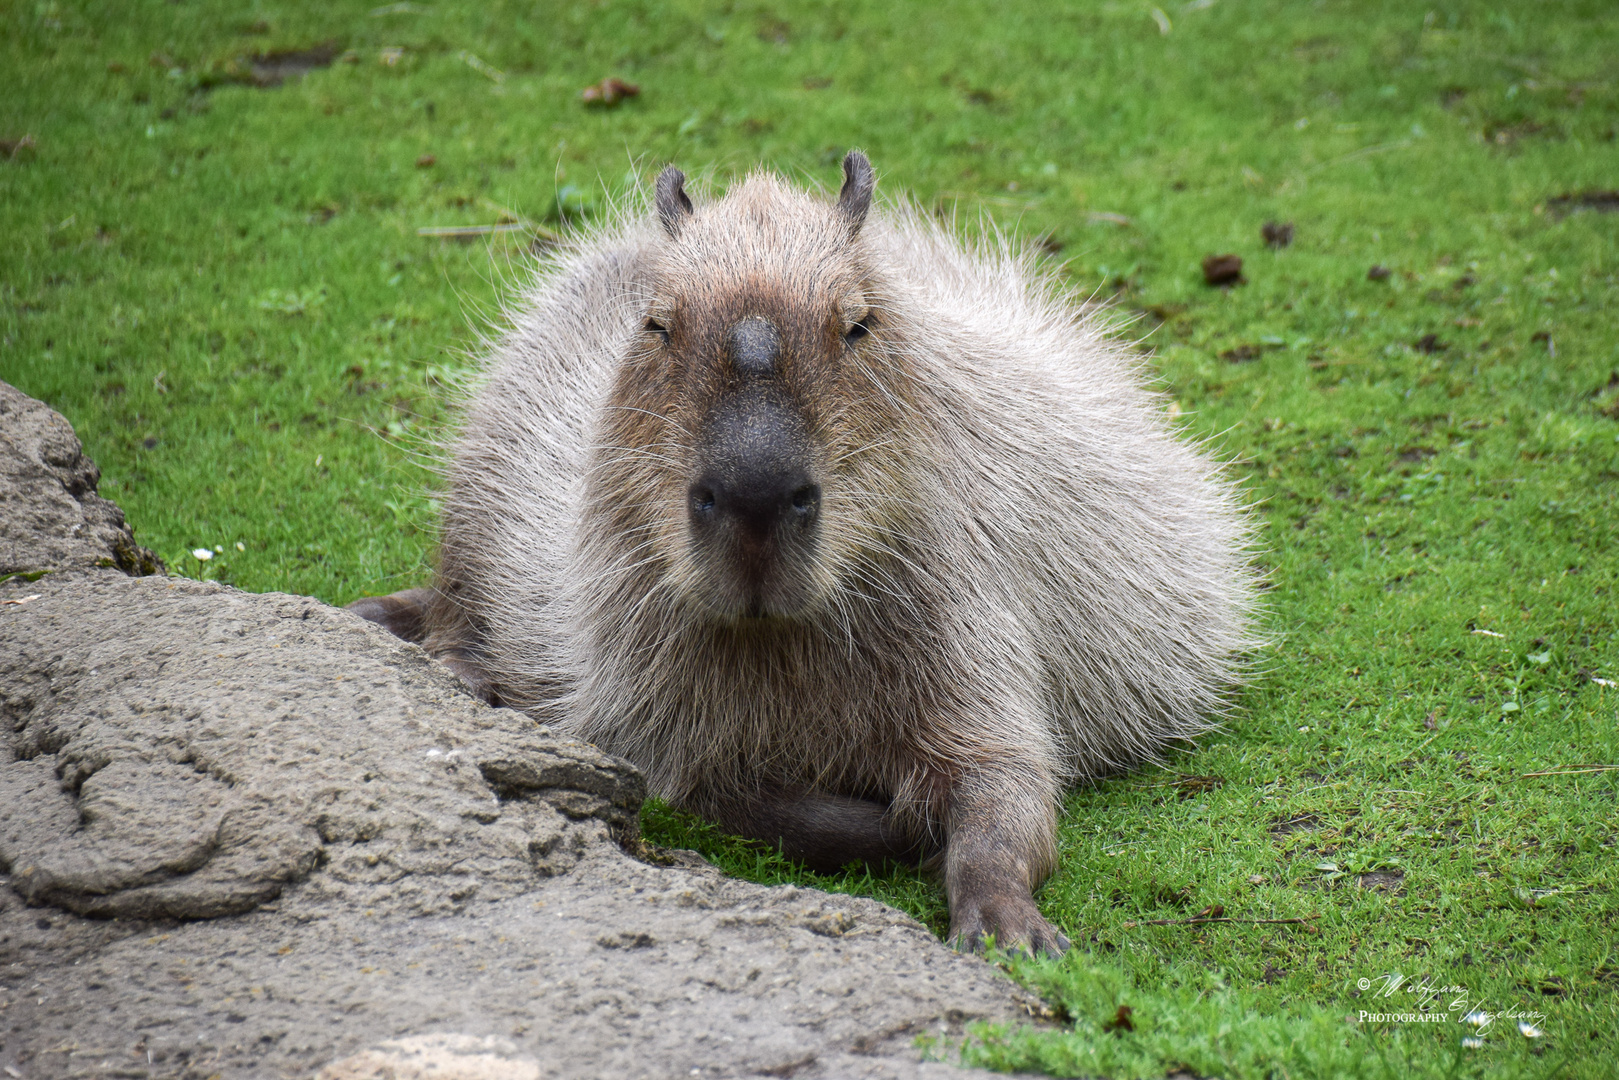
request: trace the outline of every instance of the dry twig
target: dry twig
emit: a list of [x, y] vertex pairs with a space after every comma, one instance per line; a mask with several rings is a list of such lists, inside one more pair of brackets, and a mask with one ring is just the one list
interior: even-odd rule
[[1319, 914], [1302, 917], [1266, 919], [1256, 919], [1220, 916], [1216, 917], [1196, 917], [1181, 919], [1126, 921], [1122, 926], [1127, 929], [1143, 925], [1193, 925], [1209, 923], [1278, 924], [1304, 924], [1321, 918]]
[[1590, 764], [1570, 766], [1558, 769], [1532, 772], [1521, 774], [1520, 778], [1584, 774], [1611, 771], [1619, 771], [1619, 765], [1607, 764]]

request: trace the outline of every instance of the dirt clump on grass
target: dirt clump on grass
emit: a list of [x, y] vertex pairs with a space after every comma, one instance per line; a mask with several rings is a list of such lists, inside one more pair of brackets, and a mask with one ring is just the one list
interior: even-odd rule
[[288, 79], [297, 79], [311, 71], [330, 66], [341, 52], [341, 46], [334, 39], [301, 49], [280, 50], [253, 56], [248, 62], [253, 84], [262, 88], [270, 88], [278, 86]]

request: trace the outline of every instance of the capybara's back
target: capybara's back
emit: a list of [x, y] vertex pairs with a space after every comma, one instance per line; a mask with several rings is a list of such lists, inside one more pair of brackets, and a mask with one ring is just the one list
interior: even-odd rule
[[637, 763], [658, 795], [823, 868], [858, 859], [931, 858], [944, 870], [955, 938], [1059, 951], [1066, 943], [1035, 909], [1030, 892], [1052, 869], [1057, 803], [1064, 783], [1130, 766], [1205, 728], [1236, 678], [1254, 597], [1240, 500], [1207, 456], [1176, 436], [1129, 351], [1078, 310], [1023, 252], [993, 239], [969, 245], [903, 204], [868, 212], [874, 178], [863, 156], [851, 153], [836, 203], [755, 173], [720, 199], [694, 208], [675, 169], [660, 176], [651, 214], [626, 216], [549, 259], [493, 353], [451, 457], [438, 576], [427, 610], [427, 645], [483, 692]]

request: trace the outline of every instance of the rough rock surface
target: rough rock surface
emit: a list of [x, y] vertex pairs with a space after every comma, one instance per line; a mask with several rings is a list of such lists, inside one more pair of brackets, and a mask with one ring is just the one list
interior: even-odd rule
[[82, 453], [82, 446], [67, 421], [48, 407], [0, 381], [0, 575], [36, 569], [80, 567], [113, 567], [135, 575], [162, 572], [161, 563], [150, 551], [137, 545], [119, 507], [94, 493], [100, 476], [97, 465]]
[[[632, 858], [642, 780], [632, 767], [509, 711], [487, 708], [425, 654], [352, 615], [304, 597], [247, 594], [213, 584], [94, 568], [128, 538], [111, 528], [28, 548], [27, 525], [66, 507], [29, 464], [63, 460], [36, 451], [66, 428], [56, 414], [6, 395], [0, 476], [34, 475], [0, 500], [0, 535], [45, 577], [0, 583], [0, 873], [0, 1068], [9, 1077], [434, 1077], [440, 1080], [695, 1076], [894, 1077], [963, 1075], [956, 1067], [922, 1061], [913, 1037], [981, 1018], [1018, 1019], [1035, 1006], [987, 964], [953, 953], [908, 917], [869, 900], [736, 882], [686, 854], [667, 867]], [[70, 500], [94, 511], [101, 502], [84, 486]], [[50, 467], [94, 477], [89, 464]]]

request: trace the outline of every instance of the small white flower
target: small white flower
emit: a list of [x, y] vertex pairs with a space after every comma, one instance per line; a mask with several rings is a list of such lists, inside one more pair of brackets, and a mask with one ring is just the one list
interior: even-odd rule
[[244, 542], [237, 542], [235, 546], [237, 551], [246, 551]]
[[1518, 1023], [1518, 1029], [1524, 1037], [1532, 1039], [1543, 1037], [1544, 1032], [1533, 1024], [1527, 1021], [1520, 1020]]
[[1475, 1036], [1467, 1036], [1461, 1039], [1461, 1045], [1467, 1049], [1478, 1049], [1483, 1046], [1483, 1042], [1482, 1038]]
[[1486, 1025], [1490, 1022], [1491, 1018], [1487, 1012], [1480, 1010], [1476, 1010], [1468, 1013], [1464, 1018], [1464, 1022], [1472, 1025], [1476, 1027], [1481, 1027]]
[[200, 548], [192, 550], [193, 557], [201, 561], [208, 561], [214, 557], [214, 552], [207, 548]]

